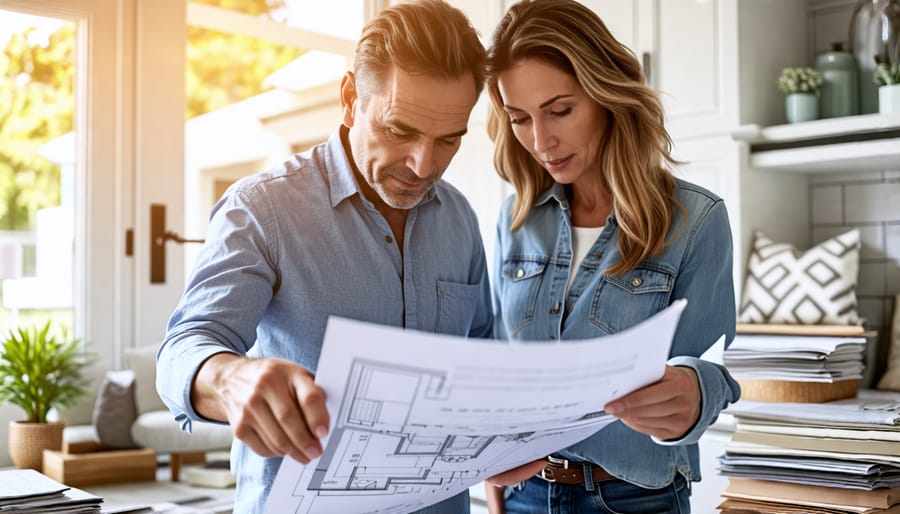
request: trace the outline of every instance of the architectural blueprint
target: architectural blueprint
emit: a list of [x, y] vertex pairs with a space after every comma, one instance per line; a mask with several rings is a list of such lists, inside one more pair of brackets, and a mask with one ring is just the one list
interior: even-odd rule
[[305, 466], [285, 457], [268, 499], [266, 512], [309, 514], [329, 512], [387, 514], [412, 512], [450, 497], [498, 473], [545, 456], [590, 436], [615, 419], [603, 412], [605, 403], [661, 378], [677, 323], [686, 302], [682, 300], [643, 323], [620, 333], [592, 340], [537, 343], [505, 343], [474, 340], [373, 325], [339, 318], [330, 318], [315, 380], [325, 390], [331, 421], [330, 434], [322, 440], [324, 455]]

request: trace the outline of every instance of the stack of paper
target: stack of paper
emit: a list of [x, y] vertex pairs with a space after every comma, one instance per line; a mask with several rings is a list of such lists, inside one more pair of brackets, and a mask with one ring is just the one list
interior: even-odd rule
[[775, 335], [756, 335], [738, 334], [724, 355], [724, 362], [734, 377], [740, 380], [775, 380], [805, 382], [833, 382], [852, 379], [861, 379], [864, 367], [863, 357], [866, 346], [866, 339], [862, 337]]
[[729, 477], [729, 486], [722, 495], [726, 499], [719, 507], [723, 513], [788, 513], [793, 512], [875, 514], [900, 513], [900, 393], [862, 390], [857, 398], [817, 404], [753, 402], [742, 400], [726, 410], [736, 418], [736, 430], [725, 454], [720, 457], [720, 474]]
[[0, 471], [0, 512], [8, 512], [22, 514], [42, 512], [49, 512], [65, 514], [98, 513], [103, 499], [80, 490], [67, 487], [34, 470], [29, 469]]

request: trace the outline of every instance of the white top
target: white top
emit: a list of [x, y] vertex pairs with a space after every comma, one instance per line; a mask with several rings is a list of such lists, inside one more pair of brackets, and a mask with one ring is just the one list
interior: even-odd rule
[[590, 250], [594, 243], [603, 231], [604, 227], [580, 227], [572, 226], [572, 238], [573, 258], [566, 289], [566, 295], [582, 262]]

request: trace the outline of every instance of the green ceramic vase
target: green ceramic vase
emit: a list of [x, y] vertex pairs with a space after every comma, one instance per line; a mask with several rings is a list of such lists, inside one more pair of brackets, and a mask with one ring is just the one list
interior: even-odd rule
[[791, 93], [786, 96], [785, 103], [785, 110], [787, 122], [792, 123], [804, 122], [814, 120], [818, 118], [818, 96], [812, 93]]
[[828, 118], [855, 115], [859, 113], [859, 95], [857, 66], [854, 57], [844, 49], [843, 43], [833, 43], [831, 51], [820, 54], [816, 61], [816, 68], [823, 77], [823, 82], [819, 104], [819, 117]]

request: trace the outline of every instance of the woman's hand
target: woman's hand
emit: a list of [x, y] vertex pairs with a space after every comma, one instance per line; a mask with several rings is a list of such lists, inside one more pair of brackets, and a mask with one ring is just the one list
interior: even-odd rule
[[663, 377], [655, 383], [644, 387], [609, 403], [604, 408], [605, 412], [616, 417], [629, 427], [639, 432], [665, 440], [677, 439], [682, 437], [693, 428], [699, 418], [701, 410], [701, 395], [698, 377], [693, 369], [688, 367], [667, 365]]

